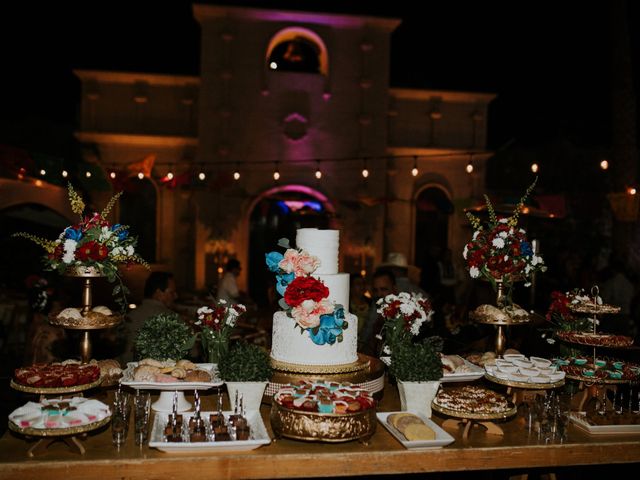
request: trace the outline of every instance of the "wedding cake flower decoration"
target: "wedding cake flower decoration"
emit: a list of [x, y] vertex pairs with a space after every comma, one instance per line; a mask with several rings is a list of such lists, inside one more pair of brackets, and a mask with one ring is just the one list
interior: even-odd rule
[[434, 311], [432, 307], [431, 302], [420, 294], [404, 292], [402, 292], [397, 295], [391, 294], [378, 300], [376, 304], [377, 306], [377, 312], [384, 320], [382, 331], [384, 338], [383, 354], [387, 355], [391, 355], [392, 351], [401, 343], [410, 343], [413, 337], [418, 336], [422, 325], [426, 322], [431, 322]]
[[230, 304], [226, 300], [220, 299], [210, 305], [205, 305], [196, 310], [197, 318], [195, 324], [201, 327], [200, 337], [203, 349], [207, 354], [209, 363], [218, 364], [228, 351], [231, 333], [236, 324], [239, 317], [246, 312], [246, 307], [242, 304]]
[[128, 291], [122, 282], [118, 269], [120, 265], [129, 265], [137, 263], [149, 268], [149, 264], [136, 253], [137, 237], [130, 235], [128, 226], [110, 223], [106, 218], [123, 192], [115, 193], [101, 213], [84, 214], [85, 204], [81, 196], [68, 184], [68, 194], [72, 211], [80, 216], [76, 224], [66, 227], [54, 241], [23, 232], [16, 233], [12, 236], [27, 238], [42, 247], [47, 252], [43, 258], [45, 269], [63, 274], [77, 267], [93, 267], [110, 282], [118, 282], [113, 291], [114, 295], [118, 295], [117, 302], [126, 307], [126, 295]]
[[345, 315], [344, 307], [329, 300], [329, 290], [324, 283], [310, 275], [321, 265], [319, 259], [304, 250], [291, 248], [288, 239], [279, 239], [278, 245], [286, 250], [284, 254], [276, 251], [265, 254], [268, 270], [276, 274], [276, 290], [282, 297], [279, 301], [279, 306], [295, 321], [295, 325], [301, 329], [301, 333], [307, 332], [311, 340], [318, 345], [328, 344], [332, 345], [343, 340], [342, 331], [348, 327]]
[[525, 280], [525, 286], [530, 286], [530, 279], [535, 272], [547, 270], [542, 257], [533, 251], [531, 243], [527, 240], [526, 231], [518, 226], [519, 215], [523, 210], [526, 200], [535, 187], [537, 178], [528, 188], [509, 218], [498, 217], [488, 196], [485, 197], [489, 218], [486, 224], [468, 211], [467, 216], [474, 229], [471, 241], [464, 246], [463, 255], [471, 278], [483, 278], [491, 282], [495, 291], [499, 281], [509, 289], [515, 280]]

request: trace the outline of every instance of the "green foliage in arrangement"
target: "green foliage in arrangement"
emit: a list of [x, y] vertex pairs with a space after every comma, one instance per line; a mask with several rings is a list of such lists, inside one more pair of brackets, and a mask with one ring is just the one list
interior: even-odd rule
[[187, 357], [196, 340], [196, 335], [188, 325], [180, 319], [179, 315], [175, 313], [162, 313], [147, 319], [138, 333], [135, 342], [136, 359], [149, 358], [164, 360], [170, 358], [176, 360], [182, 359]]
[[391, 363], [389, 367], [390, 373], [398, 380], [408, 382], [435, 381], [439, 380], [443, 374], [443, 367], [440, 354], [443, 346], [443, 339], [434, 335], [419, 342], [404, 342], [400, 343], [392, 350], [391, 359]]
[[269, 354], [262, 348], [256, 345], [242, 342], [231, 346], [227, 355], [222, 358], [218, 366], [222, 380], [230, 382], [268, 381], [272, 374], [272, 369]]

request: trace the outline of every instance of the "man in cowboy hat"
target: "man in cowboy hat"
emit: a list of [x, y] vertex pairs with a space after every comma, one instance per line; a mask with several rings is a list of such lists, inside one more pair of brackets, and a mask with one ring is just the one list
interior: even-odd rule
[[378, 269], [386, 268], [392, 271], [395, 277], [395, 284], [398, 292], [419, 293], [426, 296], [426, 292], [410, 279], [410, 270], [413, 269], [417, 270], [417, 267], [408, 264], [406, 256], [400, 252], [389, 252], [385, 261], [385, 262], [378, 267]]

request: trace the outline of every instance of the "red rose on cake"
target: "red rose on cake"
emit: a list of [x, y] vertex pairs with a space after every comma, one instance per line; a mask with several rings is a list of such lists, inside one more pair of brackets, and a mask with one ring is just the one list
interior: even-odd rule
[[292, 307], [296, 307], [306, 300], [312, 300], [315, 302], [319, 302], [323, 299], [328, 298], [329, 294], [328, 288], [320, 281], [312, 277], [296, 277], [288, 286], [285, 292], [284, 298], [287, 304]]

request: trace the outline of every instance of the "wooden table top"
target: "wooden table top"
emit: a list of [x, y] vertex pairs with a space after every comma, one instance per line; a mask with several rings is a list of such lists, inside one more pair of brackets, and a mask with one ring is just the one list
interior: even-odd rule
[[[407, 450], [379, 423], [376, 432], [367, 446], [356, 441], [336, 444], [303, 442], [285, 439], [279, 439], [255, 450], [233, 453], [165, 453], [149, 447], [136, 447], [132, 433], [128, 436], [125, 446], [118, 450], [111, 444], [111, 434], [108, 426], [88, 436], [83, 442], [87, 452], [83, 455], [72, 453], [63, 442], [55, 442], [42, 454], [30, 459], [26, 453], [32, 444], [9, 430], [0, 438], [0, 479], [25, 479], [30, 478], [76, 480], [91, 478], [145, 479], [234, 478], [289, 478], [319, 476], [342, 476], [474, 470], [517, 469], [627, 463], [640, 463], [640, 434], [622, 435], [590, 436], [573, 425], [569, 426], [567, 438], [563, 443], [546, 444], [527, 432], [522, 418], [516, 417], [501, 424], [505, 436], [488, 435], [480, 428], [472, 428], [468, 439], [462, 440], [462, 428], [446, 430], [455, 438], [455, 442], [443, 448], [428, 450]], [[388, 385], [378, 411], [398, 411], [399, 403], [396, 385]], [[213, 409], [215, 395], [211, 392], [201, 392], [203, 410]], [[263, 404], [261, 410], [267, 428], [273, 439], [268, 418], [271, 406]], [[107, 403], [111, 392], [99, 391], [94, 397]], [[445, 418], [434, 412], [432, 419], [441, 425]]]

